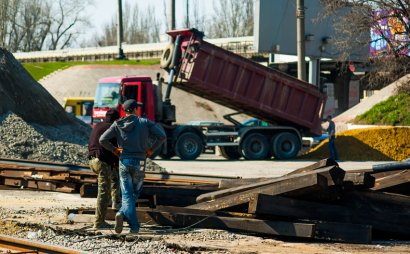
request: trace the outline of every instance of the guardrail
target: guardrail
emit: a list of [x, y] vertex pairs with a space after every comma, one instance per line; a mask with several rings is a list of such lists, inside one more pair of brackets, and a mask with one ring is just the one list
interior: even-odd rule
[[[32, 62], [45, 62], [68, 61], [103, 61], [112, 60], [116, 58], [118, 54], [118, 46], [109, 46], [107, 47], [95, 47], [72, 49], [68, 49], [48, 51], [20, 52], [13, 53], [14, 57], [23, 63]], [[123, 44], [123, 51], [128, 60], [154, 59], [161, 58], [163, 49], [165, 48], [168, 43], [134, 44], [131, 45]], [[247, 37], [237, 37], [213, 39], [205, 40], [210, 43], [214, 44], [225, 49], [244, 56], [249, 57], [254, 54], [253, 43], [253, 39], [252, 35]]]

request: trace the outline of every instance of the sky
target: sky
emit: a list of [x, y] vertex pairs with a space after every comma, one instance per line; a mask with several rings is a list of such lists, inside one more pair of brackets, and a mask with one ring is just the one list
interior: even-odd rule
[[[117, 11], [118, 0], [94, 0], [94, 5], [89, 7], [87, 11], [90, 17], [90, 20], [93, 25], [98, 33], [100, 33], [103, 26], [111, 20], [114, 15], [116, 15]], [[147, 9], [148, 5], [152, 5], [155, 6], [155, 11], [154, 15], [158, 15], [157, 16], [159, 20], [164, 20], [164, 1], [166, 4], [169, 11], [169, 6], [170, 0], [122, 0], [124, 6], [126, 1], [133, 6], [136, 2], [143, 10]], [[175, 0], [176, 10], [176, 16], [177, 28], [181, 28], [183, 23], [185, 19], [186, 11], [186, 0]], [[210, 11], [211, 13], [213, 0], [189, 0], [190, 7], [192, 7], [193, 1], [197, 1], [200, 8], [202, 10], [209, 16]]]

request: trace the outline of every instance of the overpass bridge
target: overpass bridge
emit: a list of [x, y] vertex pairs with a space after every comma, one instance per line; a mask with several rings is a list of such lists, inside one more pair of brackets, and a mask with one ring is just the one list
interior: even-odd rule
[[[24, 52], [19, 52], [13, 53], [14, 57], [22, 63], [37, 62], [77, 61], [106, 61], [115, 59], [118, 54], [118, 46], [109, 46], [107, 47], [93, 47], [73, 49], [69, 49], [46, 51]], [[153, 59], [157, 59], [161, 58], [163, 50], [169, 42], [163, 43], [135, 44], [123, 44], [123, 51], [128, 60], [132, 60]], [[233, 52], [249, 58], [256, 54], [253, 48], [253, 36], [248, 36], [246, 37], [218, 38], [219, 39], [207, 39], [208, 42]]]

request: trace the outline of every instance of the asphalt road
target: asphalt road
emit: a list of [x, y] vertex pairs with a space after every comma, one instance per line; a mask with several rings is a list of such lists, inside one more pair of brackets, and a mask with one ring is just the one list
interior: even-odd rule
[[[290, 161], [277, 161], [273, 160], [255, 161], [240, 160], [238, 161], [230, 161], [226, 160], [221, 157], [211, 154], [204, 154], [194, 161], [184, 161], [180, 160], [176, 157], [170, 160], [163, 160], [159, 159], [154, 161], [159, 165], [165, 168], [167, 172], [178, 173], [185, 173], [207, 175], [223, 176], [249, 178], [262, 177], [278, 177], [283, 175], [296, 169], [310, 165], [318, 161], [304, 161], [300, 160]], [[346, 171], [358, 169], [371, 169], [373, 165], [387, 163], [390, 161], [383, 162], [379, 161], [339, 161], [339, 166]]]

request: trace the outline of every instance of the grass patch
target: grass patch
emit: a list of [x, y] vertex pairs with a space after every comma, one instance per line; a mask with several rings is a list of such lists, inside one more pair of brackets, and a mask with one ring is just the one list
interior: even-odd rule
[[160, 59], [149, 59], [145, 60], [138, 61], [130, 60], [123, 60], [103, 61], [89, 62], [91, 61], [79, 62], [55, 62], [33, 63], [22, 63], [23, 67], [27, 70], [32, 77], [37, 81], [53, 72], [61, 69], [65, 69], [73, 66], [80, 65], [91, 65], [89, 64], [98, 65], [142, 65], [146, 66], [155, 65], [160, 63]]
[[395, 96], [392, 96], [388, 99], [377, 104], [368, 111], [363, 114], [359, 115], [355, 118], [354, 123], [359, 124], [382, 125], [405, 126], [410, 126], [410, 95], [408, 94], [402, 93]]

